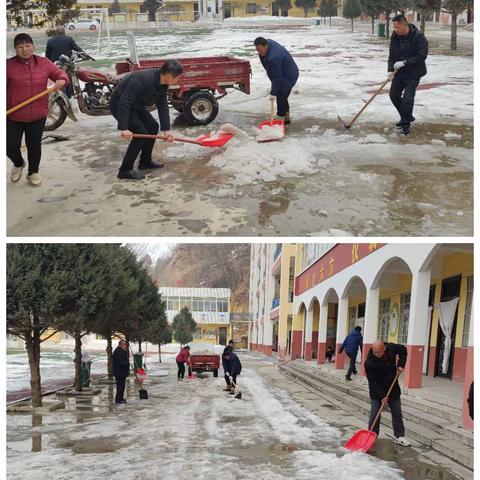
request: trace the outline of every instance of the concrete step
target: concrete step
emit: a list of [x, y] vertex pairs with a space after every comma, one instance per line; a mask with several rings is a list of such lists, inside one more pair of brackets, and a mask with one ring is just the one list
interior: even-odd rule
[[[402, 407], [404, 418], [415, 422], [438, 433], [444, 433], [444, 428], [451, 425], [460, 423], [457, 415], [455, 415], [455, 420], [448, 419], [441, 415], [436, 415], [437, 410], [424, 409], [425, 405], [421, 405], [421, 401], [417, 399], [413, 402], [408, 399], [403, 393], [402, 395]], [[344, 382], [335, 375], [322, 374], [318, 375], [318, 371], [314, 368], [306, 369], [301, 365], [292, 364], [288, 364], [289, 368], [295, 369], [296, 371], [310, 374], [315, 377], [321, 380], [324, 384], [343, 392], [345, 394], [359, 399], [368, 403], [370, 402], [368, 385], [363, 382], [358, 382], [356, 376], [354, 381], [350, 382]], [[455, 437], [467, 446], [473, 446], [473, 433], [469, 437], [467, 433], [462, 436]]]
[[[462, 424], [462, 412], [458, 409], [429, 400], [420, 399], [402, 391], [402, 406], [410, 406], [425, 413], [446, 419], [455, 424]], [[332, 374], [327, 372], [323, 369], [310, 366], [303, 362], [303, 365], [297, 360], [288, 364], [293, 368], [307, 369], [315, 375], [319, 375], [324, 381], [334, 385], [339, 384], [339, 380], [343, 380], [343, 376], [339, 378], [337, 374]], [[357, 375], [355, 378], [355, 384], [356, 390], [363, 388], [368, 393], [368, 383], [365, 377]]]
[[[411, 407], [403, 408], [403, 394], [402, 397], [402, 408], [404, 416], [404, 422], [408, 438], [431, 448], [468, 468], [473, 469], [473, 435], [467, 431], [456, 430], [454, 425], [448, 424], [442, 417], [435, 419], [434, 415], [428, 414], [428, 418], [424, 418], [427, 414], [421, 411], [417, 412]], [[316, 376], [298, 365], [287, 364], [280, 367], [280, 371], [299, 383], [308, 385], [321, 397], [326, 400], [358, 418], [364, 420], [368, 419], [370, 408], [370, 402], [368, 394], [360, 393], [348, 384], [344, 385], [340, 382], [336, 382], [329, 378], [329, 382], [324, 382], [324, 376]], [[382, 415], [381, 425], [392, 429], [391, 415]], [[358, 395], [351, 395], [352, 391]]]

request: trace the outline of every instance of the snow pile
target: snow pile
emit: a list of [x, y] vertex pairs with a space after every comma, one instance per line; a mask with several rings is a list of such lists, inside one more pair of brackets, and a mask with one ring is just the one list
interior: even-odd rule
[[255, 133], [256, 141], [259, 142], [265, 142], [265, 141], [281, 139], [285, 136], [284, 127], [278, 124], [273, 125], [266, 125], [261, 128], [256, 128]]
[[386, 138], [379, 134], [371, 134], [359, 139], [359, 143], [365, 144], [374, 143], [387, 143], [388, 141]]

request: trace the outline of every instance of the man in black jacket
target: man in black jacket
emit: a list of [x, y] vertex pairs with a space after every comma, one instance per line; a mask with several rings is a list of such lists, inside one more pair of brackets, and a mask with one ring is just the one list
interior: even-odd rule
[[393, 18], [393, 28], [394, 32], [391, 37], [388, 65], [389, 78], [392, 82], [390, 90], [390, 98], [401, 117], [396, 126], [400, 128], [403, 134], [407, 135], [410, 131], [410, 125], [415, 119], [413, 116], [414, 100], [417, 88], [421, 77], [427, 73], [425, 61], [428, 54], [428, 41], [415, 25], [409, 23], [403, 15], [398, 15]]
[[[62, 54], [71, 57], [72, 51], [83, 52], [84, 50], [76, 44], [76, 42], [69, 36], [65, 35], [65, 30], [63, 26], [57, 26], [54, 31], [54, 36], [50, 37], [47, 42], [45, 56], [53, 62], [57, 62]], [[73, 87], [70, 81], [69, 84], [65, 87], [64, 91], [68, 98], [71, 98], [73, 94]]]
[[123, 397], [125, 388], [126, 377], [128, 376], [129, 368], [129, 362], [126, 342], [124, 340], [120, 340], [117, 347], [113, 353], [113, 375], [116, 380], [116, 389], [115, 404], [127, 404], [126, 399], [125, 401]]
[[141, 180], [145, 176], [140, 172], [133, 169], [134, 162], [140, 153], [139, 169], [148, 169], [161, 168], [165, 165], [152, 162], [152, 151], [155, 143], [155, 139], [146, 139], [132, 138], [132, 133], [157, 135], [159, 130], [159, 125], [145, 107], [156, 104], [161, 128], [169, 143], [174, 140], [170, 130], [170, 122], [167, 95], [168, 87], [177, 83], [179, 77], [183, 71], [182, 67], [176, 60], [167, 60], [160, 68], [148, 69], [132, 73], [122, 80], [115, 89], [110, 101], [110, 110], [118, 122], [118, 129], [122, 131], [121, 136], [131, 140], [119, 171], [118, 178], [136, 180]]
[[225, 348], [222, 354], [222, 364], [224, 371], [224, 377], [226, 382], [226, 386], [223, 390], [230, 392], [232, 388], [232, 387], [228, 373], [229, 373], [229, 362], [227, 358], [230, 352], [232, 352], [234, 348], [234, 344], [233, 340], [230, 340], [228, 344]]
[[55, 28], [55, 35], [49, 38], [47, 42], [45, 56], [53, 62], [58, 61], [61, 55], [66, 55], [70, 58], [72, 51], [83, 52], [84, 50], [76, 44], [72, 37], [66, 35], [64, 27], [59, 26]]
[[238, 357], [232, 350], [230, 347], [226, 347], [225, 351], [223, 356], [227, 362], [226, 365], [228, 369], [226, 373], [230, 378], [232, 385], [230, 390], [230, 394], [233, 395], [235, 394], [235, 388], [237, 384], [237, 376], [241, 374], [242, 367], [241, 363]]
[[369, 386], [369, 390], [371, 402], [371, 409], [369, 421], [369, 426], [378, 436], [380, 427], [380, 417], [372, 429], [372, 424], [382, 404], [388, 403], [392, 416], [392, 422], [394, 433], [394, 441], [403, 446], [410, 446], [410, 442], [405, 437], [405, 429], [401, 409], [401, 403], [400, 399], [401, 391], [397, 380], [388, 398], [387, 393], [396, 376], [397, 372], [403, 372], [407, 358], [407, 350], [405, 346], [398, 344], [390, 343], [384, 344], [382, 340], [378, 340], [373, 343], [371, 348], [368, 353], [365, 363], [365, 370]]

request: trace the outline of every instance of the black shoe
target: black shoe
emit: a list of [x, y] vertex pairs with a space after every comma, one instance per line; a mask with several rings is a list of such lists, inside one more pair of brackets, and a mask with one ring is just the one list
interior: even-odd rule
[[351, 381], [352, 379], [348, 376], [346, 374], [345, 378], [347, 381]]
[[287, 113], [284, 117], [284, 125], [290, 125], [291, 123], [291, 119], [289, 113]]
[[[401, 129], [403, 127], [403, 123], [400, 121], [401, 122], [397, 122], [396, 125], [395, 123], [396, 127], [400, 127]], [[411, 123], [415, 121], [415, 117], [412, 116], [410, 122]]]
[[135, 170], [129, 170], [127, 171], [119, 170], [117, 177], [121, 179], [139, 180], [143, 180], [145, 177], [142, 173]]
[[355, 375], [359, 372], [356, 371], [351, 372]]
[[410, 126], [402, 126], [401, 132], [400, 133], [406, 136], [407, 135], [410, 133]]
[[126, 400], [122, 400], [118, 402], [116, 402], [114, 403], [118, 405], [123, 404], [127, 404], [127, 401]]
[[148, 161], [150, 162], [140, 162], [138, 168], [141, 169], [159, 169], [164, 167], [165, 165], [160, 163], [156, 163], [152, 161]]

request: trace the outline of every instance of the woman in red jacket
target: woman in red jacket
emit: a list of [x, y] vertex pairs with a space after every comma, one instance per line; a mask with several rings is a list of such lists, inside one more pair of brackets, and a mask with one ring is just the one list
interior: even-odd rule
[[[184, 364], [188, 362], [191, 367], [190, 354], [190, 348], [188, 345], [183, 348], [182, 348], [180, 352], [177, 356], [176, 358], [176, 362], [178, 367], [178, 371], [177, 378], [179, 380], [184, 378], [185, 370], [185, 368]], [[189, 368], [189, 373], [190, 371], [190, 366]]]
[[[16, 55], [7, 60], [7, 110], [45, 90], [49, 79], [55, 81], [55, 90], [61, 90], [69, 81], [67, 74], [45, 57], [34, 55], [34, 47], [32, 38], [28, 34], [22, 33], [15, 36], [14, 43]], [[28, 172], [27, 179], [32, 186], [40, 186], [41, 178], [38, 173], [41, 156], [41, 141], [48, 111], [48, 95], [37, 100], [14, 112], [7, 117], [7, 155], [12, 161], [14, 165], [10, 175], [11, 182], [16, 182], [20, 180], [25, 163], [21, 151], [22, 138], [24, 134], [28, 153]]]

